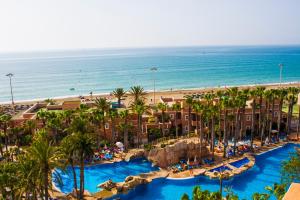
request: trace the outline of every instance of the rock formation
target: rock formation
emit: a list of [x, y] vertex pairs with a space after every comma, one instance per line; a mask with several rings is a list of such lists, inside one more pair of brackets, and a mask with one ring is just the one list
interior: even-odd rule
[[[177, 163], [183, 158], [187, 159], [190, 158], [192, 162], [195, 156], [198, 160], [200, 157], [200, 147], [199, 140], [192, 141], [182, 140], [170, 145], [166, 145], [166, 147], [162, 148], [157, 147], [157, 148], [152, 149], [148, 152], [146, 152], [146, 155], [149, 160], [155, 164], [162, 168], [165, 168], [173, 164]], [[207, 156], [209, 152], [203, 143], [202, 152], [202, 157]]]

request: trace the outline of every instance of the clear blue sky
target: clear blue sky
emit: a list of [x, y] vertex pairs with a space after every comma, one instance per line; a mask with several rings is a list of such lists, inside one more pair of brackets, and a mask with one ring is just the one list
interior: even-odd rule
[[0, 0], [0, 52], [63, 49], [123, 47], [168, 46], [211, 45], [235, 45], [300, 44], [300, 0], [168, 0], [47, 0]]

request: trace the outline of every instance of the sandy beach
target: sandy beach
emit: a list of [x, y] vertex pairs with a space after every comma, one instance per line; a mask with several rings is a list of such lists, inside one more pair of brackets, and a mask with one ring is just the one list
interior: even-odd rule
[[[185, 95], [199, 94], [212, 91], [220, 90], [224, 90], [231, 87], [235, 87], [233, 86], [219, 86], [219, 87], [197, 88], [189, 89], [159, 90], [155, 92], [155, 101], [158, 102], [161, 96], [162, 97], [180, 99], [184, 98]], [[282, 82], [281, 87], [279, 83], [264, 84], [250, 85], [246, 85], [236, 86], [241, 89], [249, 88], [253, 88], [259, 86], [263, 86], [267, 88], [265, 89], [272, 89], [282, 87], [300, 87], [300, 82], [286, 82], [288, 83], [283, 83]], [[86, 95], [82, 96], [86, 99], [93, 99], [101, 97], [105, 97], [110, 100], [114, 100], [114, 96], [111, 94], [106, 94], [108, 93], [104, 94], [93, 94], [92, 96], [88, 95]], [[49, 98], [45, 98], [43, 99], [38, 99], [19, 101], [15, 101], [16, 106], [17, 105], [28, 105], [43, 101]], [[69, 97], [55, 97], [51, 98], [53, 99], [58, 103], [65, 101], [79, 100], [81, 96], [73, 96]], [[154, 96], [153, 91], [146, 91], [145, 100], [147, 104], [150, 104], [153, 99]], [[131, 100], [131, 99], [125, 97], [124, 101], [123, 101], [125, 105], [126, 105], [130, 104]], [[6, 105], [10, 105], [10, 102], [4, 102], [0, 104], [4, 106]], [[130, 95], [128, 93], [127, 97]]]

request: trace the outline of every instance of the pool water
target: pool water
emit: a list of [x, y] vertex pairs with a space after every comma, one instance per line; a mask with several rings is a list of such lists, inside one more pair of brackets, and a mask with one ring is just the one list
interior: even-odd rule
[[226, 166], [222, 166], [209, 170], [211, 172], [217, 171], [218, 172], [222, 172], [226, 170], [230, 170], [228, 171], [232, 170], [228, 167]]
[[[266, 192], [263, 187], [271, 185], [276, 182], [280, 183], [280, 176], [281, 162], [288, 159], [290, 153], [295, 152], [295, 146], [300, 147], [299, 145], [291, 144], [284, 145], [284, 147], [256, 156], [256, 163], [254, 167], [243, 173], [223, 182], [225, 186], [229, 186], [232, 187], [233, 192], [238, 195], [240, 199], [251, 199], [253, 193], [258, 192]], [[202, 189], [206, 189], [212, 191], [219, 191], [219, 180], [211, 180], [204, 176], [199, 176], [192, 179], [182, 180], [170, 180], [163, 178], [157, 179], [150, 183], [145, 185], [141, 185], [127, 194], [117, 195], [123, 200], [141, 200], [139, 199], [148, 200], [173, 200], [180, 199], [184, 192], [191, 196], [193, 187], [197, 185], [201, 186]], [[117, 198], [114, 197], [110, 199]]]
[[239, 168], [244, 165], [248, 163], [249, 163], [250, 160], [246, 157], [242, 159], [234, 162], [230, 163], [229, 164], [237, 168]]
[[[96, 192], [100, 190], [97, 185], [106, 181], [109, 179], [113, 180], [115, 182], [122, 182], [127, 176], [132, 175], [137, 175], [143, 173], [147, 173], [147, 172], [159, 170], [159, 167], [153, 167], [151, 162], [143, 158], [138, 158], [127, 162], [123, 161], [121, 162], [117, 162], [109, 164], [102, 164], [91, 166], [85, 167], [85, 189], [92, 193]], [[70, 193], [73, 189], [73, 176], [71, 167], [66, 168], [66, 174], [59, 169], [55, 170], [59, 173], [63, 184], [61, 185], [58, 180], [56, 180], [54, 175], [53, 181], [56, 187], [64, 193]], [[77, 182], [79, 187], [79, 167], [76, 167], [75, 169], [77, 177]]]

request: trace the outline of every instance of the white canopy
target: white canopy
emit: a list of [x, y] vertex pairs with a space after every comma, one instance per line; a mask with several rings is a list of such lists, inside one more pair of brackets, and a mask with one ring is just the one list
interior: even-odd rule
[[121, 142], [116, 142], [116, 146], [120, 148], [123, 148], [124, 146], [125, 145]]

